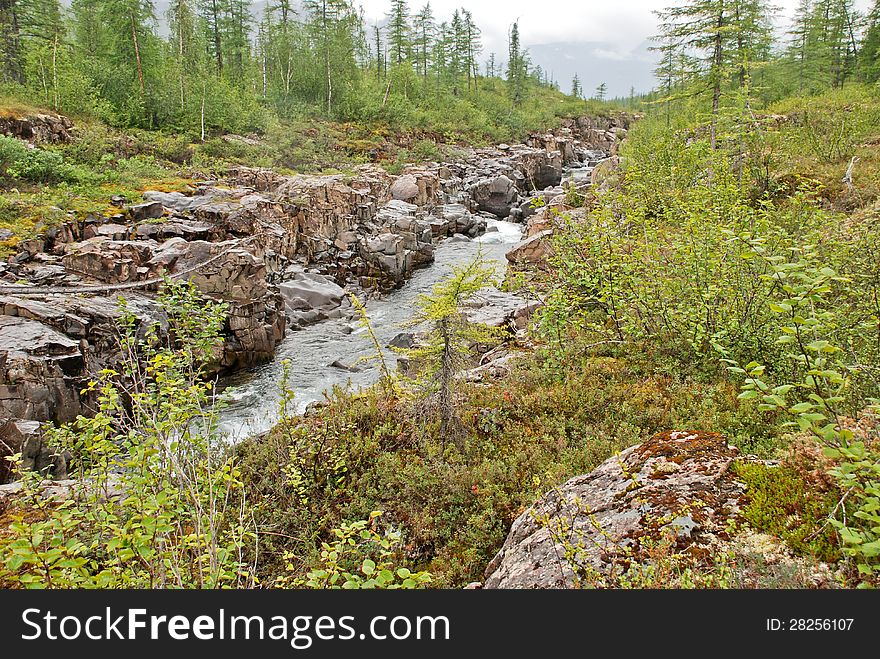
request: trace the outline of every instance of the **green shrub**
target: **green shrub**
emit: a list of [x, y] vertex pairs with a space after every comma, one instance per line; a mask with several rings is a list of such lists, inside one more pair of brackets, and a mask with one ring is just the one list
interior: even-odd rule
[[229, 505], [241, 485], [239, 469], [215, 434], [216, 414], [211, 404], [212, 383], [200, 380], [201, 368], [214, 353], [225, 316], [225, 304], [206, 303], [192, 285], [167, 283], [159, 301], [169, 317], [173, 339], [165, 341], [154, 326], [141, 329], [122, 303], [121, 370], [106, 370], [85, 388], [97, 398], [97, 414], [47, 431], [49, 444], [74, 455], [75, 494], [59, 503], [41, 491], [40, 474], [24, 473], [22, 495], [7, 514], [12, 523], [0, 533], [0, 583], [29, 588], [130, 588], [239, 587], [253, 584], [253, 568], [241, 560], [243, 548], [254, 539], [254, 530], [243, 511]]

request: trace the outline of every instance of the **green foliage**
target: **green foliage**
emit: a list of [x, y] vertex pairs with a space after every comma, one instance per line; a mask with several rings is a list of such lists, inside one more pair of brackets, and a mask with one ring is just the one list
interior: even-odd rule
[[775, 283], [776, 297], [768, 301], [769, 308], [780, 317], [777, 343], [784, 347], [783, 355], [792, 365], [789, 379], [775, 386], [764, 381], [764, 366], [752, 361], [743, 370], [734, 365], [731, 370], [746, 377], [739, 398], [760, 400], [760, 410], [787, 412], [801, 431], [809, 431], [827, 446], [826, 457], [840, 461], [830, 472], [837, 479], [840, 490], [846, 493], [831, 515], [841, 509], [841, 518], [832, 516], [829, 521], [839, 532], [846, 555], [854, 558], [862, 585], [876, 584], [880, 568], [880, 529], [878, 476], [880, 472], [880, 452], [863, 441], [854, 441], [853, 432], [843, 424], [842, 407], [851, 393], [852, 383], [846, 361], [847, 353], [832, 341], [841, 321], [840, 311], [827, 302], [837, 286], [845, 286], [851, 282], [831, 268], [818, 263], [814, 245], [791, 249], [794, 258], [787, 259], [781, 255], [769, 257], [752, 241], [756, 253], [769, 262], [772, 273], [765, 276]]
[[[431, 575], [425, 571], [413, 572], [404, 567], [395, 568], [392, 561], [398, 552], [401, 541], [400, 534], [392, 531], [381, 533], [375, 528], [381, 511], [372, 511], [368, 519], [354, 522], [332, 530], [333, 541], [322, 543], [319, 564], [316, 568], [308, 572], [305, 578], [291, 580], [287, 577], [279, 577], [278, 586], [292, 585], [314, 589], [420, 589], [431, 583]], [[294, 570], [294, 565], [288, 562], [288, 570]], [[288, 554], [285, 560], [293, 558]]]
[[880, 582], [880, 513], [880, 452], [875, 446], [867, 447], [864, 442], [852, 442], [847, 445], [828, 449], [825, 454], [830, 458], [840, 460], [840, 464], [830, 472], [836, 477], [840, 486], [851, 498], [851, 517], [841, 519], [833, 518], [831, 522], [840, 534], [843, 544], [843, 552], [856, 563], [861, 586], [877, 586]]
[[16, 139], [0, 135], [0, 177], [35, 183], [52, 183], [72, 178], [72, 172], [65, 164], [62, 156], [55, 152], [37, 148], [30, 148], [24, 143]]
[[[245, 441], [237, 448], [248, 498], [260, 529], [261, 582], [267, 583], [282, 573], [302, 578], [320, 562], [320, 548], [346, 520], [366, 518], [372, 510], [382, 510], [402, 534], [406, 557], [397, 562], [431, 572], [436, 586], [457, 588], [477, 579], [503, 543], [513, 520], [541, 494], [574, 476], [588, 472], [616, 452], [670, 427], [689, 427], [724, 432], [737, 446], [766, 455], [777, 440], [761, 415], [737, 404], [735, 386], [706, 377], [692, 361], [657, 350], [627, 352], [612, 346], [590, 347], [587, 337], [573, 337], [559, 365], [551, 365], [538, 354], [524, 354], [507, 379], [494, 384], [458, 384], [457, 405], [468, 451], [443, 450], [439, 423], [420, 414], [418, 402], [402, 396], [390, 402], [379, 388], [356, 394], [337, 389], [324, 407], [303, 418], [291, 418], [289, 428], [280, 425], [266, 438]], [[295, 461], [308, 484], [308, 504], [304, 504], [282, 468]], [[293, 457], [291, 437], [301, 436], [308, 448], [309, 461]], [[338, 459], [346, 464], [344, 479], [329, 478]], [[292, 574], [280, 557], [291, 553]]]
[[192, 285], [167, 282], [160, 303], [170, 319], [171, 336], [161, 337], [155, 324], [143, 328], [122, 302], [119, 370], [106, 369], [84, 391], [97, 399], [97, 413], [46, 432], [50, 444], [75, 456], [73, 490], [59, 501], [46, 495], [37, 473], [26, 474], [22, 496], [8, 513], [13, 521], [1, 537], [0, 581], [29, 588], [112, 587], [187, 588], [239, 587], [253, 584], [253, 568], [242, 560], [243, 549], [254, 539], [254, 530], [244, 510], [231, 507], [232, 495], [241, 489], [240, 470], [214, 435], [216, 416], [212, 403], [213, 382], [201, 380], [201, 367], [216, 348], [225, 318], [225, 304], [204, 303]]
[[876, 135], [880, 114], [880, 106], [877, 102], [876, 94], [863, 87], [851, 86], [813, 97], [795, 97], [787, 99], [773, 107], [773, 111], [786, 114], [789, 124], [788, 137], [791, 150], [807, 150], [822, 162], [835, 162], [853, 157], [857, 147], [867, 139]]

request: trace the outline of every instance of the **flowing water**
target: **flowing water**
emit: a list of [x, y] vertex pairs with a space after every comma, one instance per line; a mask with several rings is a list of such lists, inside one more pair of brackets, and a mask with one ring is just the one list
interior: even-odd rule
[[[282, 361], [289, 360], [288, 387], [294, 392], [298, 412], [303, 412], [309, 403], [324, 399], [323, 393], [334, 386], [349, 383], [355, 388], [364, 387], [377, 381], [379, 377], [378, 367], [373, 363], [358, 363], [358, 359], [371, 355], [372, 347], [365, 330], [351, 320], [328, 320], [298, 331], [290, 331], [279, 346], [272, 362], [252, 370], [236, 374], [224, 382], [228, 405], [221, 415], [221, 429], [233, 442], [269, 429], [278, 421], [279, 385], [283, 372]], [[394, 336], [403, 331], [402, 324], [413, 317], [418, 297], [450, 274], [453, 267], [468, 264], [480, 253], [487, 264], [496, 264], [500, 277], [506, 266], [505, 253], [521, 239], [523, 226], [490, 218], [487, 222], [489, 231], [471, 242], [453, 238], [447, 239], [436, 245], [434, 265], [416, 271], [402, 287], [383, 297], [367, 303], [368, 314], [381, 345], [386, 345]], [[336, 361], [361, 368], [358, 373], [329, 366]], [[386, 358], [390, 365], [395, 363], [395, 353], [386, 349]]]

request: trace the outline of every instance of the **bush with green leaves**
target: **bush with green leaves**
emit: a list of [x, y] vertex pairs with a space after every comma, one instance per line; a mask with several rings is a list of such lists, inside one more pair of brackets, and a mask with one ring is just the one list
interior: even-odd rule
[[240, 470], [217, 435], [212, 381], [203, 379], [203, 368], [219, 345], [227, 305], [204, 300], [192, 284], [167, 282], [158, 300], [171, 327], [167, 336], [155, 325], [143, 326], [121, 301], [119, 366], [103, 370], [85, 389], [98, 400], [96, 414], [46, 431], [49, 444], [74, 456], [71, 473], [75, 483], [66, 494], [54, 499], [38, 473], [25, 473], [21, 493], [7, 513], [13, 521], [0, 536], [0, 582], [31, 588], [201, 588], [250, 586], [254, 583], [254, 565], [244, 560], [245, 549], [255, 541], [255, 529], [242, 496]]
[[796, 157], [804, 148], [822, 162], [830, 163], [853, 156], [857, 146], [875, 134], [880, 116], [880, 107], [877, 103], [876, 94], [868, 88], [855, 85], [827, 92], [816, 96], [790, 98], [774, 107], [774, 111], [787, 114], [792, 130], [788, 130], [786, 150]]
[[[368, 519], [345, 524], [332, 530], [333, 540], [321, 544], [319, 565], [308, 572], [305, 578], [280, 577], [275, 585], [283, 587], [291, 586], [315, 589], [412, 589], [423, 588], [432, 582], [431, 574], [423, 571], [413, 572], [404, 567], [394, 567], [395, 554], [399, 552], [401, 537], [399, 532], [383, 531], [378, 525], [378, 518], [382, 515], [382, 511], [372, 511]], [[295, 570], [294, 563], [288, 562], [288, 571]], [[291, 561], [293, 555], [287, 554], [284, 560]]]
[[20, 140], [10, 137], [0, 135], [0, 178], [4, 177], [17, 181], [21, 181], [29, 183], [47, 183], [76, 182], [81, 178], [82, 172], [65, 161], [64, 157], [58, 152], [28, 145]]
[[765, 277], [775, 285], [766, 306], [777, 316], [777, 344], [783, 347], [783, 356], [790, 364], [789, 370], [775, 369], [777, 383], [767, 381], [765, 366], [755, 361], [741, 367], [731, 361], [730, 370], [744, 378], [740, 399], [757, 401], [761, 410], [778, 413], [789, 418], [784, 424], [812, 434], [826, 446], [825, 455], [837, 462], [831, 471], [843, 495], [828, 521], [839, 533], [844, 554], [853, 559], [861, 585], [880, 584], [880, 450], [880, 446], [856, 439], [844, 421], [846, 408], [857, 410], [876, 401], [853, 392], [851, 373], [857, 368], [849, 362], [850, 355], [834, 342], [843, 315], [834, 303], [836, 289], [849, 287], [853, 282], [822, 262], [814, 245], [790, 246], [787, 254], [768, 255], [761, 241], [753, 237], [749, 241], [754, 257], [767, 261], [770, 271]]

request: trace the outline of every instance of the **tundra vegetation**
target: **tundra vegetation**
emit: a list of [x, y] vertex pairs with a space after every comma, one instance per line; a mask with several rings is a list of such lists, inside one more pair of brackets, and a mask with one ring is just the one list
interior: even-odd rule
[[[880, 3], [861, 16], [848, 0], [804, 0], [782, 36], [772, 29], [772, 4], [763, 0], [683, 0], [659, 14], [657, 90], [622, 101], [584, 101], [579, 79], [565, 96], [520, 46], [518, 26], [512, 26], [506, 68], [480, 50], [479, 31], [465, 9], [438, 23], [428, 7], [414, 15], [397, 1], [384, 28], [366, 25], [345, 0], [306, 1], [299, 15], [283, 0], [254, 18], [245, 2], [170, 3], [167, 38], [157, 35], [151, 2], [140, 0], [75, 1], [69, 11], [50, 0], [16, 0], [0, 12], [5, 39], [0, 60], [7, 113], [21, 113], [36, 105], [78, 116], [82, 132], [69, 144], [28, 149], [15, 139], [0, 137], [0, 220], [19, 241], [55, 214], [98, 211], [110, 193], [135, 196], [145, 187], [169, 187], [236, 162], [315, 172], [375, 160], [392, 170], [407, 161], [454, 156], [454, 147], [512, 139], [570, 116], [629, 109], [641, 113], [615, 158], [587, 191], [543, 211], [553, 220], [552, 254], [542, 268], [507, 278], [508, 289], [524, 289], [543, 300], [507, 378], [475, 384], [454, 376], [486, 333], [462, 322], [459, 304], [484, 279], [479, 263], [460, 271], [424, 298], [419, 320], [429, 324], [429, 341], [413, 354], [414, 380], [384, 369], [380, 385], [359, 392], [336, 387], [314, 414], [294, 416], [287, 390], [280, 422], [269, 434], [231, 447], [218, 443], [212, 381], [203, 375], [224, 309], [201, 303], [190, 286], [168, 283], [163, 296], [172, 329], [166, 339], [121, 325], [122, 363], [88, 385], [100, 393], [99, 414], [51, 430], [52, 441], [75, 457], [75, 496], [45, 498], [39, 474], [22, 473], [22, 496], [0, 513], [0, 584], [18, 587], [459, 587], [477, 580], [505, 540], [513, 521], [541, 495], [658, 432], [679, 428], [721, 433], [737, 448], [762, 460], [735, 467], [749, 494], [737, 524], [776, 538], [800, 559], [831, 566], [835, 586], [870, 587], [880, 584], [880, 51]], [[796, 578], [768, 581], [740, 556], [716, 555], [709, 566], [695, 567], [662, 540], [650, 548], [653, 560], [607, 580], [581, 583], [601, 587], [804, 587]]]

